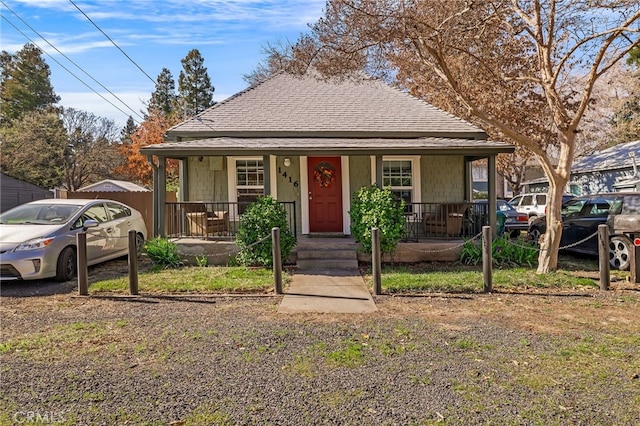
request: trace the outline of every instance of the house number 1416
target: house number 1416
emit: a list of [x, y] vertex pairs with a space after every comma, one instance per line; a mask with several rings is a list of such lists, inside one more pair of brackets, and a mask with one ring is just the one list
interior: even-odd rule
[[288, 178], [289, 183], [291, 183], [294, 187], [298, 187], [299, 186], [299, 182], [296, 180], [294, 181], [291, 176], [288, 176], [287, 171], [282, 171], [281, 167], [278, 167], [278, 173], [282, 175], [284, 178]]

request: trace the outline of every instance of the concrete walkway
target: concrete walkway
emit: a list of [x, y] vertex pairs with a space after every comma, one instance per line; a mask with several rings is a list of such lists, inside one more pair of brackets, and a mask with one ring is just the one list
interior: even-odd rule
[[327, 313], [368, 313], [378, 311], [371, 295], [358, 271], [345, 270], [323, 271], [312, 270], [304, 271], [298, 270], [293, 276], [289, 288], [285, 290], [285, 294], [278, 309], [278, 313], [299, 313], [304, 312]]

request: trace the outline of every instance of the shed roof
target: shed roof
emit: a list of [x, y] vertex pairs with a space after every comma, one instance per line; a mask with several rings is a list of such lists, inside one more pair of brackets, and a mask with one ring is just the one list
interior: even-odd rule
[[75, 191], [78, 192], [90, 192], [92, 191], [109, 192], [109, 188], [111, 187], [113, 191], [140, 192], [147, 192], [150, 190], [144, 187], [128, 181], [114, 180], [106, 179], [93, 184], [81, 188]]
[[321, 79], [309, 74], [300, 76], [284, 73], [279, 73], [263, 82], [253, 86], [211, 107], [195, 117], [177, 125], [168, 130], [166, 139], [176, 141], [185, 138], [200, 138], [224, 136], [258, 137], [273, 136], [340, 137], [422, 137], [427, 136], [482, 139], [486, 139], [486, 133], [470, 123], [431, 105], [377, 79], [364, 75], [338, 80]]

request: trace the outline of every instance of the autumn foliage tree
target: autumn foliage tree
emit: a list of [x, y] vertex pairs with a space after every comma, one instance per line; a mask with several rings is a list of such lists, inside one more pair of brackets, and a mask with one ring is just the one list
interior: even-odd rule
[[324, 15], [312, 28], [311, 34], [301, 38], [291, 56], [296, 69], [302, 64], [330, 75], [343, 74], [353, 70], [364, 70], [393, 79], [428, 101], [436, 97], [446, 97], [451, 112], [464, 110], [493, 135], [521, 146], [538, 161], [549, 182], [549, 199], [546, 237], [541, 246], [537, 272], [548, 272], [557, 269], [557, 257], [562, 227], [560, 211], [563, 190], [568, 182], [583, 118], [590, 107], [595, 83], [639, 43], [640, 2], [630, 0], [586, 1], [580, 0], [454, 0], [450, 1], [386, 0], [328, 0]]
[[[153, 183], [153, 170], [146, 157], [140, 153], [140, 148], [154, 144], [159, 144], [164, 142], [164, 134], [170, 126], [177, 123], [170, 118], [152, 111], [145, 121], [142, 122], [130, 136], [130, 143], [123, 143], [120, 147], [120, 152], [125, 158], [125, 163], [117, 168], [116, 172], [130, 180], [141, 184], [150, 188]], [[168, 161], [167, 166], [167, 175], [169, 181], [176, 178], [178, 173], [178, 164], [174, 161]]]

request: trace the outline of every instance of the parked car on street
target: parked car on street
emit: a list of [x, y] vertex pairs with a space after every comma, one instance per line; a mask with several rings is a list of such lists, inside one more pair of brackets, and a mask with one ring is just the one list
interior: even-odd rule
[[[612, 267], [622, 270], [629, 269], [634, 238], [640, 236], [640, 193], [609, 193], [576, 197], [564, 203], [562, 207], [562, 220], [563, 226], [560, 247], [568, 251], [598, 256], [598, 243], [597, 232], [599, 224], [607, 224], [609, 228], [609, 260]], [[528, 235], [532, 241], [537, 242], [542, 234], [546, 233], [546, 217], [542, 216], [537, 218], [530, 223]]]
[[[515, 196], [509, 202], [518, 212], [527, 214], [530, 219], [540, 216], [546, 215], [547, 201], [547, 193], [526, 193]], [[564, 194], [562, 201], [563, 203], [574, 197], [572, 194]]]
[[[528, 227], [528, 217], [526, 214], [517, 212], [516, 209], [507, 202], [503, 200], [497, 200], [496, 210], [497, 209], [498, 234], [507, 233], [512, 237], [517, 237], [523, 231], [527, 231]], [[486, 216], [488, 200], [484, 199], [474, 200], [474, 212], [476, 217]], [[500, 219], [502, 215], [504, 217], [504, 221]], [[488, 223], [482, 223], [482, 225], [488, 225]]]
[[29, 280], [55, 277], [59, 281], [68, 281], [77, 275], [77, 234], [85, 231], [87, 235], [87, 262], [91, 265], [128, 255], [128, 230], [135, 230], [138, 253], [142, 249], [146, 236], [146, 227], [141, 214], [136, 210], [124, 204], [112, 200], [52, 199], [45, 199], [24, 204], [0, 214], [0, 280]]

